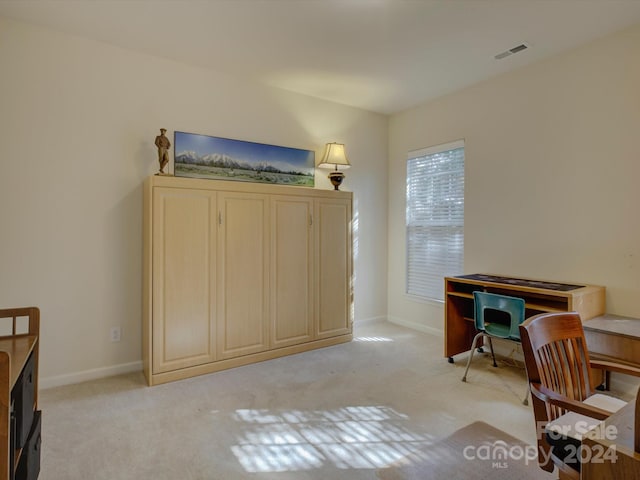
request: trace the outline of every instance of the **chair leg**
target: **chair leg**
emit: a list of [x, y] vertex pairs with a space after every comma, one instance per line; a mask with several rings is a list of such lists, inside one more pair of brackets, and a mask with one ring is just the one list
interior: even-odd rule
[[476, 345], [478, 340], [484, 334], [481, 332], [474, 337], [471, 348], [469, 357], [467, 363], [464, 375], [463, 376], [461, 381], [466, 382], [467, 373], [469, 369], [472, 360]]
[[487, 336], [489, 343], [491, 353], [494, 367], [497, 367], [494, 351], [492, 343], [491, 336]]

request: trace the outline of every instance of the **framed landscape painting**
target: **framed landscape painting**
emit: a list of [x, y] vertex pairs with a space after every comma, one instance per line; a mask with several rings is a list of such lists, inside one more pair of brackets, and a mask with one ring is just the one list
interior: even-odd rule
[[314, 187], [315, 155], [314, 151], [237, 140], [176, 131], [174, 137], [174, 172], [176, 176], [292, 185]]

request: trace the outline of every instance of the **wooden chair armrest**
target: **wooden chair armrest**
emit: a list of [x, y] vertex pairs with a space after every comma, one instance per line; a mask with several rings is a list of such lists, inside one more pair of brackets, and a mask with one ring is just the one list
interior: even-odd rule
[[595, 360], [591, 359], [590, 364], [591, 368], [599, 369], [621, 373], [630, 375], [640, 377], [640, 369], [632, 366], [609, 361], [599, 360]]
[[557, 393], [545, 387], [538, 383], [531, 383], [530, 386], [532, 395], [544, 402], [557, 406], [576, 413], [600, 420], [604, 420], [610, 416], [611, 412], [589, 405], [583, 403], [583, 402], [571, 399], [563, 395]]

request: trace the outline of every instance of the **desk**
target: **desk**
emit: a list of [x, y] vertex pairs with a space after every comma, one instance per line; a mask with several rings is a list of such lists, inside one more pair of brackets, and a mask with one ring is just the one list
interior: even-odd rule
[[595, 358], [621, 363], [640, 368], [640, 319], [609, 314], [605, 314], [583, 322], [583, 326], [589, 352]]
[[[590, 355], [595, 360], [605, 360], [624, 364], [640, 368], [640, 319], [609, 314], [605, 314], [583, 322], [584, 333]], [[605, 372], [604, 385], [608, 391], [610, 385], [610, 372]]]
[[[581, 466], [581, 480], [640, 480], [640, 454], [634, 453], [634, 434], [633, 429], [634, 423], [635, 403], [634, 400], [603, 422], [603, 427], [614, 426], [617, 430], [616, 438], [611, 440], [598, 438], [594, 432], [588, 432], [583, 439], [583, 445], [587, 447], [585, 457], [590, 457], [588, 462], [584, 462]], [[615, 448], [615, 461], [611, 460], [604, 452], [610, 448]]]
[[473, 338], [475, 336], [473, 291], [482, 291], [522, 298], [525, 300], [525, 316], [529, 317], [543, 312], [557, 312], [578, 311], [583, 321], [605, 314], [605, 287], [589, 285], [576, 285], [540, 280], [507, 277], [491, 274], [472, 274], [445, 278], [445, 336], [444, 355], [453, 364], [453, 356], [470, 350]]

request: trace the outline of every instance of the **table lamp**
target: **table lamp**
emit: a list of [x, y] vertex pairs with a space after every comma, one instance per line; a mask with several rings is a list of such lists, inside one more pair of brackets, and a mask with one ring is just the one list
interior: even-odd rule
[[334, 171], [330, 172], [328, 176], [335, 190], [338, 190], [344, 178], [344, 173], [338, 170], [338, 166], [345, 168], [349, 168], [350, 164], [347, 158], [343, 144], [335, 143], [327, 143], [325, 151], [322, 161], [318, 165], [319, 168], [329, 168], [334, 167]]

